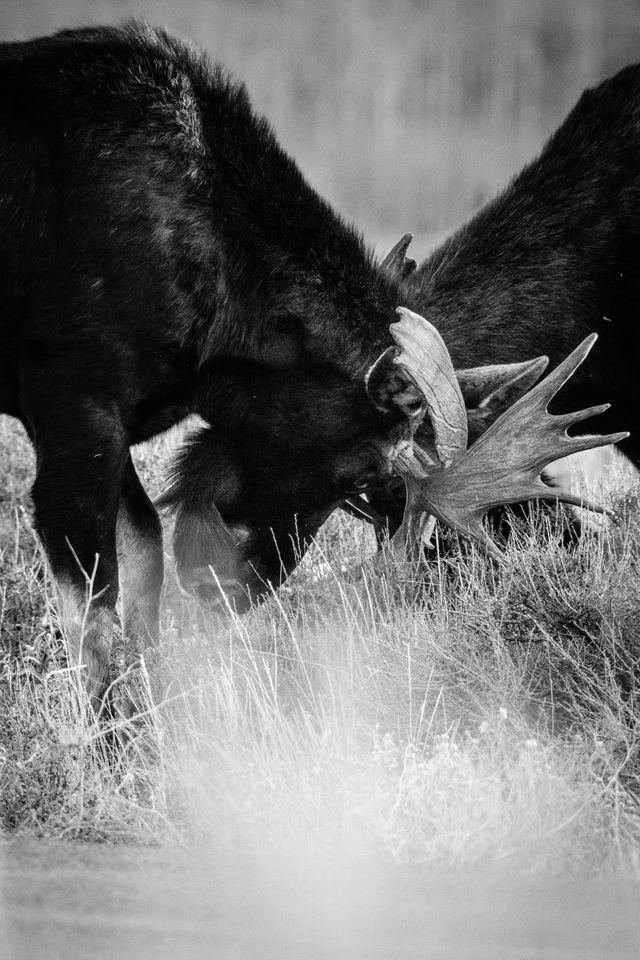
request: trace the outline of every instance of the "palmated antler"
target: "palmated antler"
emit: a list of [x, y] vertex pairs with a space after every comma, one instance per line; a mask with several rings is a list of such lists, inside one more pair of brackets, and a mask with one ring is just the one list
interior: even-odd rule
[[453, 461], [467, 448], [467, 417], [465, 405], [448, 350], [436, 328], [421, 316], [401, 307], [396, 311], [402, 318], [390, 326], [390, 331], [400, 350], [394, 358], [394, 363], [404, 371], [415, 384], [419, 393], [423, 397], [433, 428], [437, 456], [440, 463], [446, 465]]
[[[440, 464], [433, 464], [419, 447], [407, 445], [398, 451], [395, 467], [407, 485], [407, 502], [403, 524], [393, 539], [394, 547], [410, 547], [421, 535], [430, 514], [452, 528], [477, 540], [491, 554], [500, 556], [500, 552], [482, 528], [482, 517], [492, 507], [534, 499], [554, 499], [603, 512], [602, 508], [561, 488], [552, 488], [542, 480], [541, 473], [548, 464], [570, 454], [618, 442], [628, 436], [627, 432], [598, 436], [571, 437], [566, 433], [569, 426], [605, 411], [610, 405], [605, 404], [564, 415], [550, 415], [547, 410], [549, 402], [585, 359], [597, 338], [596, 333], [588, 337], [549, 375], [502, 414], [466, 452], [459, 443], [442, 451], [436, 443]], [[395, 339], [403, 349], [396, 360], [415, 382], [421, 392], [428, 394], [432, 387], [416, 358], [414, 339], [420, 335], [422, 318], [399, 307], [404, 324], [390, 327]]]

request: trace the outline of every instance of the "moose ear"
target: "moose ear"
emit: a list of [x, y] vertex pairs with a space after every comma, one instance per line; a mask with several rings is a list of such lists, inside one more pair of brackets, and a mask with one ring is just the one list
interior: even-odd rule
[[195, 512], [179, 507], [176, 513], [176, 518], [173, 542], [176, 561], [179, 572], [212, 565], [221, 576], [230, 576], [235, 573], [238, 559], [238, 545], [239, 537], [235, 537], [222, 518], [215, 505], [211, 502], [206, 509]]

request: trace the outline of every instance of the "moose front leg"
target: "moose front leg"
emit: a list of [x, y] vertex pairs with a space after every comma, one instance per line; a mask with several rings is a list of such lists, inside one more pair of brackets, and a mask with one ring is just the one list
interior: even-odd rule
[[37, 469], [32, 493], [35, 511], [35, 525], [43, 543], [57, 584], [61, 624], [68, 640], [72, 662], [82, 666], [87, 690], [96, 709], [100, 707], [109, 679], [109, 663], [113, 631], [113, 620], [118, 592], [118, 575], [116, 549], [116, 514], [128, 446], [117, 418], [79, 401], [63, 410], [46, 409], [46, 423], [41, 415], [34, 423]]
[[116, 537], [120, 587], [122, 595], [123, 629], [127, 641], [139, 655], [147, 646], [157, 641], [159, 630], [159, 605], [163, 576], [163, 562], [162, 529], [159, 517], [144, 489], [129, 455], [125, 469], [117, 515]]

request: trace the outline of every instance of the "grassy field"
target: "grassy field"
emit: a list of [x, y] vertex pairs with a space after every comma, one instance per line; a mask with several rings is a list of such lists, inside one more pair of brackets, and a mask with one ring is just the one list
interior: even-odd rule
[[[28, 494], [33, 475], [33, 455], [18, 425], [0, 418], [0, 822], [7, 833], [143, 844], [166, 842], [207, 844], [221, 853], [330, 852], [430, 865], [500, 865], [513, 872], [640, 876], [640, 706], [637, 682], [640, 659], [640, 534], [637, 490], [616, 503], [616, 519], [587, 532], [575, 549], [563, 549], [552, 535], [536, 539], [523, 530], [500, 569], [467, 549], [427, 569], [397, 567], [353, 573], [354, 566], [372, 552], [370, 533], [353, 522], [333, 517], [296, 575], [282, 592], [241, 620], [213, 623], [179, 597], [169, 565], [163, 607], [162, 639], [145, 720], [132, 727], [126, 747], [115, 748], [85, 708], [77, 673], [67, 667], [46, 567], [30, 524]], [[148, 487], [157, 490], [172, 438], [139, 450], [138, 462]]]

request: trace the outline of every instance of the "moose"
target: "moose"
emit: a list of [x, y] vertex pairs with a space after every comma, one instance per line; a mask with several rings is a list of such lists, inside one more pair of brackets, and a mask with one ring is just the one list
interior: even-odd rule
[[[381, 271], [399, 282], [400, 299], [429, 320], [442, 334], [453, 362], [467, 409], [470, 442], [476, 439], [531, 386], [537, 374], [524, 360], [544, 352], [555, 365], [592, 330], [599, 334], [598, 345], [552, 405], [560, 413], [611, 399], [612, 407], [597, 418], [606, 431], [634, 427], [640, 420], [636, 373], [640, 366], [640, 340], [637, 329], [640, 312], [640, 135], [640, 65], [626, 68], [594, 89], [586, 91], [541, 152], [498, 197], [492, 200], [419, 266], [406, 256], [412, 236], [406, 233], [381, 264]], [[163, 500], [177, 513], [176, 554], [178, 565], [205, 595], [209, 565], [216, 566], [215, 550], [190, 549], [183, 509], [191, 501], [194, 513], [205, 511], [210, 492], [224, 518], [230, 517], [243, 531], [241, 550], [257, 571], [268, 567], [273, 581], [278, 559], [270, 529], [277, 530], [277, 543], [300, 542], [297, 532], [317, 528], [322, 506], [330, 503], [323, 480], [340, 461], [336, 448], [348, 446], [336, 433], [345, 420], [314, 419], [310, 412], [323, 406], [318, 395], [308, 402], [305, 430], [283, 418], [271, 422], [259, 413], [295, 401], [298, 411], [306, 388], [273, 377], [271, 395], [256, 399], [238, 386], [236, 417], [191, 441], [176, 463], [175, 480]], [[406, 503], [405, 484], [396, 476], [375, 481], [362, 474], [361, 490], [354, 489], [341, 506], [393, 534], [401, 527]], [[212, 468], [208, 457], [199, 461], [200, 443], [228, 447], [223, 469]], [[636, 432], [620, 440], [619, 449], [640, 468], [640, 435]], [[296, 518], [283, 522], [290, 490], [304, 491], [298, 498]], [[260, 450], [274, 450], [283, 467], [280, 475], [263, 462]], [[415, 436], [424, 449], [429, 440], [424, 423]], [[336, 385], [326, 382], [326, 398], [337, 395]], [[254, 598], [260, 591], [253, 579], [247, 585]], [[237, 491], [229, 490], [229, 477], [238, 478]], [[496, 472], [487, 464], [487, 483]], [[195, 479], [207, 472], [206, 486]], [[233, 452], [229, 432], [236, 431]], [[254, 435], [248, 426], [260, 424]]]
[[[322, 202], [278, 144], [267, 122], [254, 114], [244, 88], [188, 45], [142, 23], [116, 28], [88, 28], [0, 47], [0, 303], [0, 410], [20, 419], [35, 447], [34, 518], [58, 586], [60, 611], [77, 661], [85, 665], [88, 691], [98, 705], [107, 686], [114, 611], [119, 588], [123, 596], [123, 626], [135, 652], [156, 636], [163, 561], [160, 521], [134, 469], [129, 448], [197, 411], [210, 426], [189, 445], [168, 497], [179, 504], [176, 544], [184, 577], [214, 562], [219, 590], [248, 592], [264, 538], [256, 552], [251, 529], [229, 510], [226, 523], [218, 504], [229, 504], [242, 486], [226, 467], [245, 441], [244, 425], [233, 448], [215, 441], [218, 425], [243, 418], [237, 407], [246, 388], [274, 410], [284, 397], [289, 407], [267, 418], [266, 442], [286, 424], [294, 430], [298, 388], [309, 441], [302, 458], [292, 451], [291, 478], [265, 454], [260, 463], [289, 505], [277, 511], [276, 552], [296, 524], [306, 538], [329, 511], [358, 489], [397, 473], [406, 476], [416, 512], [432, 512], [480, 537], [477, 489], [484, 467], [508, 448], [514, 484], [500, 476], [484, 502], [550, 494], [537, 475], [549, 459], [623, 437], [568, 438], [564, 428], [585, 414], [550, 419], [545, 404], [587, 353], [587, 342], [491, 429], [484, 449], [466, 451], [467, 421], [464, 400], [444, 341], [433, 326], [405, 306], [389, 332], [398, 304], [414, 306], [406, 279], [378, 265], [359, 235]], [[321, 485], [314, 487], [322, 449], [312, 435], [345, 418]], [[527, 359], [506, 381], [540, 375], [541, 362]], [[543, 450], [533, 458], [511, 442], [518, 431]], [[292, 484], [317, 452], [303, 491]], [[460, 504], [467, 486], [474, 501], [466, 514]], [[197, 494], [189, 486], [190, 466], [196, 466]], [[263, 589], [268, 564], [254, 574]], [[431, 440], [414, 444], [417, 431]], [[456, 492], [450, 510], [447, 489]]]

